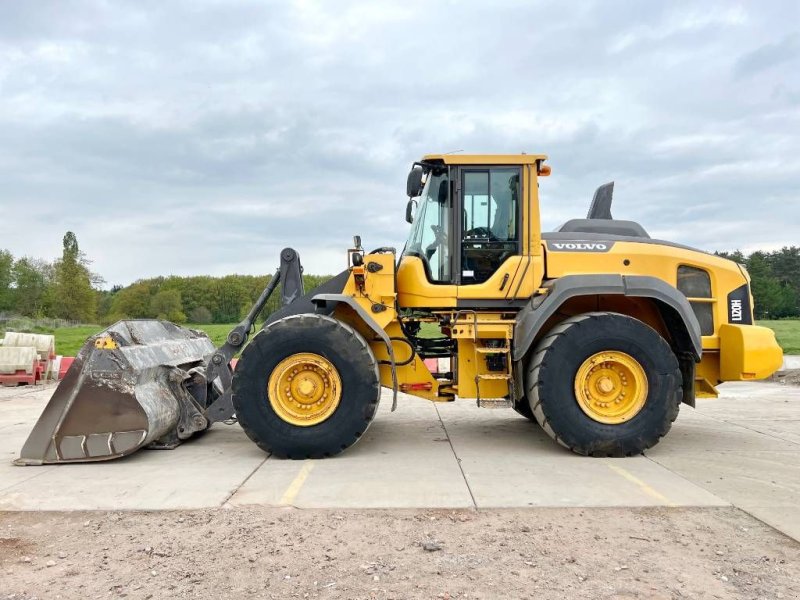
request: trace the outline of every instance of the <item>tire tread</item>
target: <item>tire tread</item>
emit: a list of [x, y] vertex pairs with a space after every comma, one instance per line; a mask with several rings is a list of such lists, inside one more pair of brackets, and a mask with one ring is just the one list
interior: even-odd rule
[[[589, 450], [574, 444], [569, 446], [552, 426], [546, 412], [546, 404], [541, 394], [541, 370], [545, 367], [549, 352], [560, 339], [574, 328], [589, 326], [596, 319], [611, 317], [623, 317], [636, 320], [631, 317], [612, 312], [595, 311], [571, 317], [563, 321], [551, 329], [541, 340], [534, 350], [527, 369], [526, 386], [534, 417], [548, 436], [561, 445], [576, 453], [598, 457], [607, 456], [629, 456], [641, 453], [657, 444], [669, 431], [679, 412], [683, 394], [680, 382], [681, 375], [676, 362], [674, 371], [666, 376], [678, 378], [678, 385], [673, 386], [673, 397], [668, 400], [667, 412], [658, 429], [640, 447], [633, 451], [624, 451], [620, 448], [602, 451]], [[659, 335], [660, 350], [672, 353], [672, 350], [664, 338]]]
[[[310, 313], [303, 313], [288, 316], [268, 324], [254, 336], [247, 348], [253, 345], [263, 359], [263, 352], [260, 346], [263, 341], [270, 336], [270, 333], [283, 328], [306, 327], [332, 327], [340, 329], [358, 345], [360, 351], [359, 364], [365, 365], [374, 375], [376, 391], [375, 397], [368, 402], [367, 416], [363, 421], [363, 427], [359, 427], [347, 434], [343, 434], [343, 441], [335, 447], [330, 446], [311, 452], [295, 452], [276, 449], [273, 444], [267, 443], [255, 428], [250, 426], [247, 421], [240, 418], [239, 423], [247, 436], [263, 451], [278, 458], [299, 459], [316, 459], [330, 457], [340, 453], [360, 440], [374, 418], [380, 399], [380, 379], [377, 361], [365, 339], [350, 325], [326, 315]], [[243, 384], [240, 378], [234, 377], [234, 403], [237, 398], [237, 393]], [[244, 352], [241, 360], [245, 359]]]

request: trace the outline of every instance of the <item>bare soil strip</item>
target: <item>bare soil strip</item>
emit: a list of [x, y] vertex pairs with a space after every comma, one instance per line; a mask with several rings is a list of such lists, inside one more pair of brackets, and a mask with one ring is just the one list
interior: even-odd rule
[[527, 598], [636, 598], [659, 599], [700, 598], [800, 598], [800, 544], [735, 508], [560, 509], [458, 510], [309, 510], [246, 507], [192, 511], [133, 512], [0, 513], [0, 599], [67, 598]]

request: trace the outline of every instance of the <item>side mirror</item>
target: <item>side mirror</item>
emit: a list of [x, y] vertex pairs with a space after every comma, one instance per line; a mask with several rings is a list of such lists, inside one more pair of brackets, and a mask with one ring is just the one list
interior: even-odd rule
[[422, 192], [423, 186], [422, 182], [423, 174], [423, 170], [421, 166], [415, 165], [409, 173], [407, 180], [407, 195], [411, 198], [418, 197]]
[[413, 198], [408, 201], [406, 209], [406, 220], [409, 224], [413, 223], [414, 219], [414, 209], [418, 203]]

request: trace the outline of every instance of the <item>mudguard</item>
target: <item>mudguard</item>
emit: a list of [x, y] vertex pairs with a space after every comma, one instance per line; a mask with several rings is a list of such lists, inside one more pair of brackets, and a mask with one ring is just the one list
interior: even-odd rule
[[519, 312], [515, 327], [513, 345], [513, 360], [519, 361], [527, 354], [541, 328], [563, 303], [572, 297], [591, 295], [618, 295], [653, 298], [666, 308], [673, 321], [678, 319], [686, 334], [688, 348], [694, 356], [695, 360], [699, 360], [702, 354], [701, 327], [686, 297], [675, 288], [658, 278], [647, 276], [631, 276], [608, 274], [598, 275], [571, 275], [558, 278], [543, 285], [550, 291], [544, 296], [536, 296]]

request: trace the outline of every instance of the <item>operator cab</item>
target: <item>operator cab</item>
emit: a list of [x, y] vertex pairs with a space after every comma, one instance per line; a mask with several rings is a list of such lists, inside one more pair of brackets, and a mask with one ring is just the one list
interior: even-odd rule
[[409, 176], [407, 190], [410, 199], [407, 209], [407, 220], [413, 224], [403, 255], [417, 257], [423, 261], [427, 278], [431, 283], [466, 285], [482, 283], [489, 279], [508, 258], [521, 254], [521, 166], [515, 165], [448, 165], [441, 161], [430, 160], [415, 163]]

